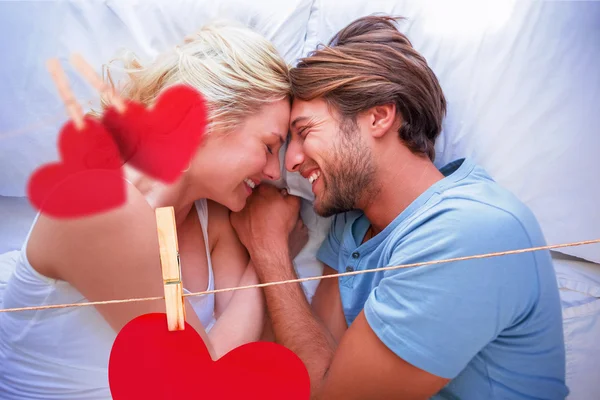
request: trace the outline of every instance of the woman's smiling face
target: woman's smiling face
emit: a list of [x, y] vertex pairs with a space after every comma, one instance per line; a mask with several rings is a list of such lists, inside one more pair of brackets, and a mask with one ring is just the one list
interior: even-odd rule
[[249, 117], [238, 127], [227, 133], [207, 134], [202, 151], [207, 152], [210, 159], [209, 167], [211, 171], [204, 171], [202, 175], [211, 177], [211, 184], [208, 188], [207, 197], [227, 207], [233, 211], [239, 211], [245, 206], [246, 200], [254, 188], [264, 180], [276, 180], [280, 178], [281, 168], [279, 161], [279, 151], [284, 142], [287, 135], [290, 115], [290, 103], [288, 99], [268, 103], [257, 113]]

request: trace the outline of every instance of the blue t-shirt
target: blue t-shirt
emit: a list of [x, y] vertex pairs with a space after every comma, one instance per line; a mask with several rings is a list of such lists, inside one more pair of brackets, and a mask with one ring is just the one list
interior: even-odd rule
[[[538, 251], [518, 254], [361, 274], [338, 278], [344, 313], [349, 326], [363, 309], [369, 325], [384, 344], [401, 358], [419, 368], [441, 377], [452, 379], [434, 398], [459, 399], [564, 399], [569, 392], [565, 384], [565, 354], [559, 293], [549, 251]], [[440, 170], [446, 176], [421, 195], [380, 233], [365, 243], [361, 244], [370, 224], [362, 212], [356, 211], [335, 215], [329, 235], [318, 252], [319, 259], [339, 273], [541, 246], [546, 244], [538, 223], [531, 211], [512, 194], [495, 183], [485, 171], [468, 160], [457, 160]]]

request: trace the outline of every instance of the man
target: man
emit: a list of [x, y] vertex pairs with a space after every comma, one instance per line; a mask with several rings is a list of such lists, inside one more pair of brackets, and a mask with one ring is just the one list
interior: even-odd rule
[[[469, 160], [458, 160], [439, 170], [433, 164], [435, 139], [440, 133], [447, 103], [435, 75], [389, 17], [363, 17], [336, 34], [328, 47], [320, 48], [291, 71], [295, 94], [290, 125], [290, 141], [286, 156], [286, 169], [299, 172], [312, 183], [315, 211], [324, 216], [335, 215], [330, 233], [318, 254], [327, 274], [369, 270], [383, 267], [540, 246], [546, 244], [537, 222], [528, 208], [492, 180], [483, 169]], [[549, 252], [530, 252], [521, 254], [375, 272], [322, 280], [310, 307], [297, 283], [265, 287], [265, 294], [276, 340], [296, 353], [304, 361], [310, 376], [313, 399], [423, 399], [428, 398], [479, 399], [564, 398], [567, 394], [561, 312], [556, 281]], [[298, 200], [266, 186], [259, 188], [242, 212], [232, 215], [232, 221], [263, 282], [296, 279], [286, 240], [298, 218]]]

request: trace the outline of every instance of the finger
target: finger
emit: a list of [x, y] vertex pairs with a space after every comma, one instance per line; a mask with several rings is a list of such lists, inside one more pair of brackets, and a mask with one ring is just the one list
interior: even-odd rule
[[117, 95], [112, 87], [103, 81], [90, 65], [84, 60], [82, 56], [78, 54], [74, 54], [70, 60], [73, 65], [84, 78], [99, 92], [101, 96], [105, 97], [110, 104], [114, 105], [119, 113], [125, 113], [125, 105], [122, 99]]
[[281, 194], [285, 197], [289, 194], [286, 188], [282, 188], [284, 189], [281, 189]]
[[72, 91], [69, 86], [67, 77], [62, 68], [58, 59], [49, 59], [46, 64], [51, 77], [55, 84], [62, 100], [65, 105], [69, 118], [73, 120], [75, 127], [79, 130], [83, 129], [84, 125], [83, 109], [77, 101]]
[[303, 233], [308, 233], [309, 231], [309, 229], [307, 225], [301, 220], [301, 226], [300, 231]]
[[285, 196], [285, 198], [286, 202], [294, 207], [299, 209], [300, 205], [300, 198], [297, 196], [291, 195]]

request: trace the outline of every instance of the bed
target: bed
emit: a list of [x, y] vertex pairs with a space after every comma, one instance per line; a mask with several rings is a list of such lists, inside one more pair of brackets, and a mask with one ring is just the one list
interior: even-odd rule
[[[9, 277], [11, 261], [20, 247], [35, 214], [24, 194], [29, 174], [42, 163], [57, 160], [55, 137], [66, 116], [43, 63], [48, 57], [60, 57], [80, 101], [88, 106], [95, 104], [94, 93], [65, 62], [71, 53], [79, 52], [98, 69], [124, 47], [131, 50], [148, 61], [211, 18], [226, 17], [246, 23], [269, 38], [291, 65], [355, 18], [377, 12], [405, 16], [400, 26], [437, 73], [448, 100], [448, 115], [435, 153], [438, 167], [458, 157], [470, 156], [530, 207], [539, 220], [548, 243], [555, 244], [600, 238], [600, 186], [596, 154], [600, 148], [600, 45], [600, 2], [557, 2], [402, 0], [361, 1], [292, 0], [285, 2], [270, 0], [135, 1], [121, 2], [108, 0], [100, 2], [61, 1], [27, 2], [0, 2], [0, 39], [4, 56], [0, 69], [0, 252], [0, 281]], [[590, 399], [600, 393], [600, 340], [600, 244], [559, 249], [554, 255], [563, 304], [568, 363], [567, 375], [572, 399]], [[304, 198], [302, 215], [308, 222], [312, 240], [295, 261], [301, 277], [321, 274], [314, 255], [328, 228], [328, 221], [316, 217], [310, 208], [312, 196], [306, 182], [294, 174], [286, 174], [280, 185], [287, 185], [292, 193]], [[311, 284], [306, 294], [314, 293], [317, 284]]]

